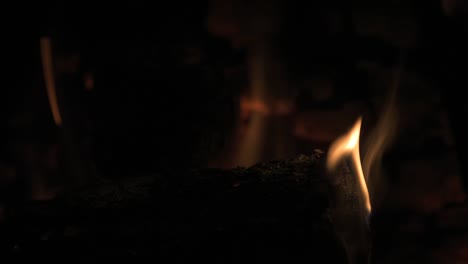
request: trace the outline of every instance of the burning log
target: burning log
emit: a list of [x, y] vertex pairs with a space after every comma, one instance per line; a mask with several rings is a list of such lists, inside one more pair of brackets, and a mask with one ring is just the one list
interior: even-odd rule
[[[243, 263], [249, 260], [268, 262], [296, 263], [327, 258], [328, 263], [347, 263], [343, 246], [334, 229], [329, 213], [334, 202], [333, 187], [326, 174], [322, 152], [317, 151], [308, 157], [304, 155], [288, 160], [266, 162], [247, 168], [238, 168], [230, 170], [210, 169], [168, 173], [152, 176], [105, 182], [91, 186], [78, 192], [65, 194], [47, 204], [42, 203], [39, 211], [37, 205], [24, 208], [23, 212], [10, 220], [10, 249], [15, 248], [18, 255], [31, 254], [40, 239], [54, 241], [60, 240], [60, 250], [72, 255], [101, 256], [148, 256], [156, 259], [175, 259], [183, 261], [207, 260], [228, 263]], [[55, 242], [41, 249], [42, 255], [59, 249]], [[51, 222], [37, 220], [45, 218], [55, 219]]]

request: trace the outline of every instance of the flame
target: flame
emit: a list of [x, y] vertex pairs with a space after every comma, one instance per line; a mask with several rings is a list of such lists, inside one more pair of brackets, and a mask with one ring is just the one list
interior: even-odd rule
[[359, 187], [364, 203], [365, 209], [368, 216], [370, 214], [372, 209], [369, 194], [365, 177], [363, 172], [360, 155], [360, 151], [359, 147], [362, 118], [360, 116], [351, 129], [345, 134], [334, 141], [331, 146], [328, 152], [327, 163], [327, 170], [334, 170], [343, 159], [350, 157], [352, 161], [356, 174], [358, 178]]
[[[375, 189], [379, 189], [379, 196], [382, 196], [382, 188], [383, 174], [381, 164], [384, 152], [393, 141], [397, 133], [398, 120], [397, 97], [398, 90], [403, 76], [406, 54], [401, 53], [398, 64], [393, 71], [393, 79], [390, 85], [390, 89], [385, 101], [381, 103], [382, 107], [378, 120], [371, 132], [367, 134], [364, 146], [364, 157], [361, 164], [360, 151], [360, 137], [362, 117], [359, 117], [351, 129], [345, 134], [334, 141], [329, 149], [327, 160], [327, 169], [330, 171], [336, 169], [341, 161], [347, 158], [351, 158], [355, 173], [358, 178], [359, 188], [362, 195], [367, 216], [371, 214], [372, 209], [368, 185], [370, 185], [372, 193], [375, 194]], [[378, 202], [373, 194], [373, 201]]]
[[[397, 98], [397, 92], [401, 74], [401, 65], [395, 72], [395, 76], [392, 89], [387, 97], [386, 102], [382, 102], [383, 107], [379, 114], [379, 118], [373, 129], [366, 136], [366, 143], [363, 148], [363, 171], [367, 181], [372, 185], [371, 191], [375, 192], [378, 188], [380, 198], [382, 195], [382, 188], [386, 186], [383, 182], [382, 160], [386, 150], [391, 145], [397, 134], [398, 119]], [[377, 202], [375, 198], [373, 202]]]
[[52, 51], [51, 42], [50, 38], [46, 37], [42, 37], [40, 40], [41, 57], [43, 66], [43, 70], [48, 99], [55, 124], [59, 126], [62, 124], [62, 118], [59, 109], [57, 94], [54, 78], [54, 75], [52, 59]]

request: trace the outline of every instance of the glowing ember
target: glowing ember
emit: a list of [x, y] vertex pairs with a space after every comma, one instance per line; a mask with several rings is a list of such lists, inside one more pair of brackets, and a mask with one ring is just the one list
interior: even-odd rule
[[371, 206], [369, 194], [361, 163], [359, 145], [360, 132], [362, 120], [361, 116], [349, 131], [349, 132], [334, 141], [331, 146], [328, 152], [327, 163], [327, 170], [333, 170], [338, 166], [339, 162], [348, 157], [352, 158], [353, 165], [358, 179], [360, 191], [364, 200], [364, 204], [367, 215], [371, 214]]

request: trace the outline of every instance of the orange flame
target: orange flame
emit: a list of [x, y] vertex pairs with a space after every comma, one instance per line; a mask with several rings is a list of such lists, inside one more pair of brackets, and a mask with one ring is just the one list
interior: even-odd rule
[[339, 162], [343, 160], [344, 158], [351, 157], [358, 179], [359, 186], [364, 202], [365, 209], [368, 216], [370, 214], [372, 209], [369, 194], [365, 177], [363, 171], [361, 163], [359, 146], [361, 125], [362, 121], [360, 116], [351, 129], [344, 135], [335, 140], [332, 144], [328, 152], [327, 163], [327, 170], [333, 170], [337, 167]]
[[54, 121], [57, 126], [60, 126], [62, 123], [62, 118], [59, 110], [59, 106], [57, 96], [56, 88], [54, 79], [54, 75], [52, 59], [52, 52], [51, 41], [49, 37], [44, 37], [40, 39], [41, 57], [43, 66], [43, 70], [46, 88], [50, 106]]

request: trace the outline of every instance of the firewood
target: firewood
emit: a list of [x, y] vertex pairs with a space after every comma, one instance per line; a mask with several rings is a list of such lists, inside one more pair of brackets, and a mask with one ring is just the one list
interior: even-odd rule
[[[237, 168], [229, 170], [213, 169], [200, 169], [182, 172], [176, 170], [151, 176], [101, 182], [78, 191], [60, 196], [46, 208], [23, 214], [22, 221], [11, 221], [13, 233], [23, 229], [23, 225], [41, 225], [36, 221], [39, 211], [42, 219], [56, 219], [53, 225], [36, 226], [36, 238], [27, 242], [15, 242], [19, 253], [28, 254], [36, 240], [61, 241], [59, 249], [72, 254], [91, 256], [148, 256], [155, 260], [173, 259], [184, 261], [194, 261], [199, 260], [228, 263], [243, 263], [250, 260], [259, 261], [296, 263], [326, 259], [328, 263], [347, 263], [343, 246], [330, 220], [329, 209], [333, 201], [333, 186], [324, 170], [322, 152], [317, 151], [310, 155], [303, 155], [290, 159], [260, 163], [248, 168]], [[58, 249], [54, 242], [49, 250]]]

